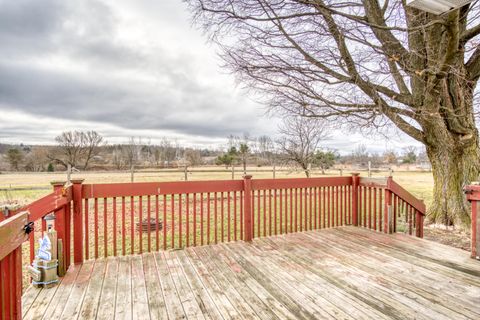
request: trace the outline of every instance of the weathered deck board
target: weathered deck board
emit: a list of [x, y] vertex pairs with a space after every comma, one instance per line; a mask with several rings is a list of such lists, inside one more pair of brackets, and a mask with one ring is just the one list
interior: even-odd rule
[[87, 261], [82, 265], [71, 267], [58, 286], [50, 289], [29, 288], [22, 298], [23, 314], [26, 319], [263, 319], [459, 319], [480, 319], [480, 262], [470, 260], [466, 252], [424, 240], [402, 235], [387, 235], [353, 227], [299, 233], [256, 239], [252, 243], [236, 242], [171, 251]]

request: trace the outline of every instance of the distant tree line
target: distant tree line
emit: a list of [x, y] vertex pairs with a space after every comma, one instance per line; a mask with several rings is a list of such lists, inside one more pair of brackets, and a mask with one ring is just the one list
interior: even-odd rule
[[243, 172], [247, 173], [247, 166], [280, 166], [303, 171], [308, 178], [312, 169], [320, 170], [323, 174], [336, 165], [352, 165], [365, 169], [369, 162], [373, 167], [423, 163], [428, 161], [424, 152], [420, 152], [414, 147], [407, 147], [402, 150], [387, 150], [382, 154], [371, 153], [364, 144], [358, 145], [350, 154], [340, 155], [338, 150], [326, 148], [325, 143], [330, 137], [328, 133], [330, 128], [320, 120], [312, 120], [302, 117], [289, 117], [284, 120], [279, 129], [279, 135], [274, 138], [266, 135], [255, 137], [245, 134], [241, 136], [229, 135], [224, 150], [206, 149], [182, 147], [176, 139], [164, 138], [153, 144], [150, 139], [132, 137], [120, 144], [109, 144], [102, 135], [95, 131], [66, 131], [55, 138], [56, 144], [51, 146], [29, 145], [14, 145], [0, 144], [0, 169], [4, 170], [37, 172], [54, 171], [65, 171], [69, 166], [78, 170], [129, 170], [133, 168], [169, 168], [189, 166], [220, 165], [228, 169], [232, 166], [241, 166]]

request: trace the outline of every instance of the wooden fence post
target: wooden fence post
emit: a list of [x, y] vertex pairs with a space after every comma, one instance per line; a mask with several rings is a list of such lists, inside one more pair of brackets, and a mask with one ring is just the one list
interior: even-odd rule
[[74, 239], [73, 243], [74, 249], [74, 262], [75, 264], [83, 262], [83, 218], [82, 195], [82, 184], [85, 179], [72, 179], [73, 187], [73, 233]]
[[392, 195], [391, 188], [392, 178], [390, 175], [387, 179], [387, 185], [385, 189], [385, 196], [384, 217], [384, 233], [392, 233], [392, 223], [393, 219], [392, 214]]
[[358, 226], [358, 189], [360, 178], [359, 173], [352, 173], [352, 223], [354, 226]]
[[251, 183], [252, 175], [245, 175], [244, 178], [244, 198], [243, 196], [244, 202], [243, 206], [244, 208], [244, 241], [252, 241], [252, 190]]
[[[67, 250], [67, 244], [71, 238], [68, 237], [67, 226], [68, 228], [67, 220], [67, 216], [66, 212], [65, 207], [63, 207], [55, 212], [55, 229], [57, 232], [57, 239], [59, 240], [61, 239], [63, 243], [61, 250], [61, 253], [58, 249], [58, 256], [63, 257], [63, 261], [59, 260], [59, 264], [62, 263], [62, 266], [59, 266], [59, 276], [64, 276], [62, 270], [66, 270], [68, 265], [67, 260], [69, 261], [69, 257], [70, 251]], [[55, 194], [60, 195], [64, 186], [66, 182], [64, 181], [52, 181], [51, 184], [53, 188]], [[54, 245], [59, 245], [57, 244], [51, 244]]]

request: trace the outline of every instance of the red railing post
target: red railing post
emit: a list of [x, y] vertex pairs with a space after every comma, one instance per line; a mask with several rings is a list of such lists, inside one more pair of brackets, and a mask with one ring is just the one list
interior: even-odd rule
[[387, 179], [387, 185], [385, 189], [385, 196], [384, 217], [384, 233], [392, 233], [392, 223], [393, 219], [392, 214], [392, 198], [391, 185], [393, 180], [391, 176], [390, 175]]
[[82, 196], [82, 184], [85, 179], [75, 179], [70, 181], [73, 183], [73, 234], [74, 238], [73, 242], [74, 250], [74, 262], [75, 264], [83, 262], [83, 219]]
[[480, 237], [479, 233], [480, 233], [479, 227], [480, 223], [480, 214], [479, 216], [478, 211], [479, 208], [478, 203], [479, 201], [475, 200], [471, 202], [472, 211], [471, 218], [471, 257], [473, 258], [480, 259]]
[[[55, 229], [57, 232], [57, 239], [59, 240], [61, 239], [63, 243], [62, 250], [63, 262], [58, 262], [63, 264], [63, 268], [59, 267], [59, 276], [64, 276], [63, 271], [67, 269], [69, 258], [70, 253], [67, 249], [67, 244], [69, 241], [67, 229], [67, 216], [66, 211], [64, 206], [55, 212]], [[64, 186], [66, 182], [64, 181], [52, 181], [51, 184], [53, 187], [54, 194], [61, 195]], [[51, 244], [54, 245], [59, 245], [57, 244]], [[60, 255], [60, 251], [58, 254]]]
[[244, 175], [244, 195], [243, 199], [244, 203], [243, 205], [244, 209], [244, 241], [252, 241], [252, 190], [251, 183], [252, 175]]
[[471, 257], [475, 259], [480, 259], [480, 215], [478, 212], [479, 208], [480, 194], [480, 186], [476, 185], [465, 186], [464, 191], [467, 196], [467, 200], [471, 202]]
[[22, 287], [22, 243], [29, 238], [24, 228], [28, 222], [28, 213], [22, 212], [0, 222], [0, 320], [22, 319], [21, 305]]
[[358, 226], [358, 188], [360, 180], [360, 178], [359, 173], [352, 173], [352, 219], [352, 223], [354, 226]]

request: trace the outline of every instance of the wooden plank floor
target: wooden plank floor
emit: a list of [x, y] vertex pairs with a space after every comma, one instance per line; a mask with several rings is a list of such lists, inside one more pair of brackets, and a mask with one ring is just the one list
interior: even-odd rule
[[353, 227], [339, 228], [256, 239], [251, 244], [237, 242], [131, 256], [102, 259], [71, 267], [59, 286], [43, 290], [29, 288], [22, 298], [24, 319], [265, 319], [480, 319], [480, 262], [468, 258], [468, 253], [436, 243], [400, 234], [387, 235]]

